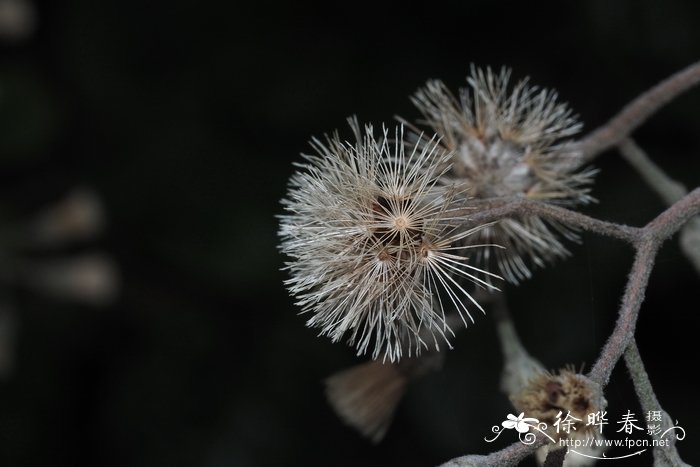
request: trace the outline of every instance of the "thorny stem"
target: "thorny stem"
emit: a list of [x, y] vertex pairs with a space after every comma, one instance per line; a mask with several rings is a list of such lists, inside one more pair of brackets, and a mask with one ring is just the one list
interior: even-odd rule
[[[680, 183], [672, 179], [662, 171], [632, 139], [625, 139], [617, 146], [621, 154], [633, 168], [634, 167], [651, 188], [669, 205], [674, 203], [687, 194], [686, 188]], [[680, 236], [680, 245], [683, 252], [693, 265], [700, 275], [700, 218], [694, 217], [682, 228]]]
[[[663, 242], [680, 229], [684, 223], [700, 212], [700, 188], [697, 188], [667, 209], [643, 228], [636, 228], [602, 221], [558, 207], [524, 199], [500, 200], [482, 203], [486, 209], [469, 217], [471, 221], [493, 221], [507, 216], [528, 215], [539, 215], [553, 221], [571, 224], [582, 229], [628, 241], [635, 247], [636, 253], [624, 294], [617, 322], [613, 331], [589, 374], [589, 378], [604, 387], [608, 382], [613, 369], [630, 344], [634, 342], [634, 332], [639, 312], [657, 252]], [[485, 456], [465, 456], [453, 459], [441, 467], [494, 466], [505, 466], [514, 465], [536, 450], [544, 441], [540, 440], [532, 445], [527, 445], [517, 442], [501, 450]], [[464, 214], [468, 215], [470, 210], [465, 210]]]
[[604, 125], [592, 132], [577, 144], [582, 153], [580, 165], [584, 165], [592, 160], [602, 152], [616, 145], [637, 128], [647, 119], [667, 103], [700, 82], [700, 62], [697, 62], [676, 73], [639, 96], [622, 109], [619, 113]]

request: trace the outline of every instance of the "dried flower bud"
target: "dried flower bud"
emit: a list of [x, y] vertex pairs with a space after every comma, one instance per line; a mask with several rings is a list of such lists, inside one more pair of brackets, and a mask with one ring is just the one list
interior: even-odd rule
[[[556, 440], [558, 444], [547, 444], [538, 449], [536, 456], [541, 465], [551, 449], [560, 449], [559, 439], [582, 440], [590, 437], [601, 438], [599, 427], [594, 424], [588, 424], [588, 415], [603, 411], [607, 405], [601, 387], [584, 375], [577, 373], [570, 368], [565, 368], [556, 373], [545, 372], [533, 377], [524, 389], [510, 398], [514, 408], [548, 425], [547, 433]], [[563, 466], [572, 467], [592, 466], [595, 461], [585, 456], [575, 455], [567, 455]], [[580, 451], [592, 456], [599, 456], [606, 449], [601, 446], [593, 446], [593, 443], [583, 443]], [[557, 429], [555, 423], [568, 420], [572, 424], [566, 429]]]
[[[472, 197], [479, 199], [520, 196], [558, 204], [574, 205], [592, 201], [588, 193], [594, 170], [577, 171], [580, 154], [567, 138], [577, 133], [581, 127], [565, 104], [558, 103], [556, 92], [530, 86], [525, 79], [509, 89], [510, 71], [504, 68], [498, 76], [490, 70], [473, 69], [468, 81], [469, 88], [461, 88], [458, 100], [441, 81], [430, 81], [412, 97], [412, 101], [423, 115], [423, 122], [442, 137], [441, 144], [454, 155], [450, 160], [451, 168], [444, 178], [451, 183], [457, 182]], [[484, 249], [479, 251], [477, 258], [482, 266], [492, 261], [496, 262], [503, 276], [513, 284], [529, 277], [531, 264], [542, 267], [548, 261], [569, 254], [555, 233], [574, 239], [575, 235], [564, 226], [535, 217], [516, 216], [502, 221], [465, 240], [469, 243], [497, 244], [504, 246], [504, 250]]]
[[565, 368], [556, 373], [544, 372], [531, 379], [526, 387], [519, 393], [511, 397], [511, 401], [516, 409], [523, 412], [528, 416], [536, 418], [541, 422], [546, 422], [551, 428], [559, 412], [570, 413], [572, 417], [582, 420], [576, 423], [576, 431], [580, 432], [591, 429], [592, 425], [586, 426], [587, 415], [605, 409], [607, 403], [604, 398], [600, 385], [592, 381], [584, 375], [577, 373], [570, 368]]
[[409, 357], [427, 347], [424, 330], [436, 349], [452, 332], [445, 319], [444, 305], [451, 304], [459, 311], [465, 324], [467, 318], [473, 321], [467, 301], [482, 309], [457, 279], [466, 279], [486, 287], [492, 287], [479, 276], [490, 274], [471, 265], [457, 244], [480, 229], [458, 230], [453, 219], [456, 191], [436, 181], [447, 169], [450, 155], [440, 150], [434, 140], [407, 146], [403, 139], [403, 127], [397, 128], [394, 141], [390, 142], [387, 128], [380, 139], [374, 138], [372, 126], [366, 126], [363, 133], [356, 121], [350, 121], [356, 137], [354, 143], [343, 143], [337, 135], [327, 138], [326, 144], [314, 139], [313, 146], [318, 155], [305, 155], [307, 161], [291, 179], [288, 195], [282, 202], [286, 210], [280, 221], [281, 248], [292, 260], [286, 265], [292, 277], [286, 282], [304, 312], [312, 314], [306, 324], [337, 341], [347, 335], [361, 355], [373, 346], [372, 357], [377, 359], [380, 354], [392, 361], [398, 361], [407, 349]]
[[501, 389], [508, 397], [521, 393], [533, 379], [545, 373], [545, 367], [528, 353], [521, 343], [518, 337], [512, 322], [510, 319], [500, 319], [497, 324], [497, 329], [500, 339], [504, 356], [504, 366], [501, 381]]
[[[494, 314], [497, 320], [497, 329], [504, 356], [504, 369], [500, 387], [510, 398], [516, 411], [529, 418], [546, 423], [549, 434], [558, 442], [554, 444], [546, 444], [536, 450], [536, 459], [542, 466], [550, 453], [562, 456], [555, 450], [564, 449], [558, 443], [559, 439], [580, 440], [590, 437], [601, 438], [600, 433], [595, 430], [596, 426], [588, 423], [588, 415], [604, 409], [606, 405], [600, 386], [570, 368], [566, 368], [556, 373], [547, 372], [540, 362], [531, 357], [520, 341], [509, 315], [504, 299], [500, 297], [494, 301]], [[595, 461], [587, 456], [596, 456], [602, 453], [605, 449], [590, 443], [581, 443], [577, 449], [583, 456], [566, 454], [563, 465], [567, 467], [582, 467], [592, 465]], [[574, 422], [570, 426], [557, 428], [555, 423], [558, 419], [560, 423]]]

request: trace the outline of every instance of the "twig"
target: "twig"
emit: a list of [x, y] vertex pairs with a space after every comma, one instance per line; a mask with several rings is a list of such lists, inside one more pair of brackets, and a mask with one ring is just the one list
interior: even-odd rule
[[[454, 216], [466, 216], [466, 226], [480, 225], [509, 217], [524, 216], [536, 216], [564, 223], [570, 226], [616, 238], [632, 243], [637, 240], [641, 229], [624, 225], [599, 220], [586, 215], [544, 202], [520, 198], [499, 198], [491, 200], [474, 202], [471, 206], [449, 213]], [[474, 212], [477, 207], [478, 211]]]
[[589, 373], [589, 378], [604, 387], [608, 382], [613, 369], [629, 343], [633, 338], [640, 306], [644, 299], [644, 295], [655, 257], [657, 246], [652, 242], [646, 242], [638, 248], [629, 278], [627, 283], [615, 329], [604, 346], [598, 359]]
[[667, 205], [670, 205], [677, 201], [687, 194], [687, 189], [680, 183], [669, 177], [660, 167], [656, 165], [638, 145], [630, 138], [625, 138], [619, 143], [618, 148], [622, 156], [641, 176], [653, 190], [657, 192]]
[[632, 378], [633, 384], [639, 400], [641, 407], [644, 412], [657, 411], [661, 410], [660, 404], [653, 390], [638, 349], [635, 339], [632, 339], [624, 355], [625, 362]]
[[700, 82], [700, 62], [697, 62], [669, 77], [635, 99], [626, 106], [614, 117], [603, 126], [593, 131], [577, 144], [582, 153], [580, 165], [584, 165], [592, 160], [602, 152], [616, 145], [668, 102]]
[[[648, 413], [661, 413], [663, 418], [661, 423], [664, 431], [672, 426], [670, 416], [663, 410], [653, 389], [652, 385], [641, 358], [635, 339], [632, 339], [624, 355], [625, 362], [632, 378], [633, 384], [639, 400], [643, 412]], [[676, 436], [669, 436], [670, 445], [665, 447], [657, 446], [654, 449], [655, 467], [675, 467], [688, 466], [681, 460], [675, 445]]]
[[640, 306], [643, 301], [646, 288], [653, 266], [656, 253], [661, 244], [669, 237], [680, 229], [685, 222], [700, 211], [700, 188], [693, 191], [662, 213], [639, 232], [639, 237], [636, 242], [636, 255], [625, 290], [617, 322], [614, 330], [590, 372], [589, 377], [604, 387], [607, 383], [613, 368], [623, 353], [633, 337]]
[[[669, 206], [687, 194], [686, 188], [680, 183], [672, 179], [662, 171], [632, 139], [622, 140], [618, 147], [622, 155], [638, 172], [651, 188], [655, 190]], [[683, 252], [700, 275], [700, 218], [696, 218], [690, 220], [682, 229], [680, 235], [680, 244]]]
[[469, 455], [455, 458], [441, 465], [441, 467], [505, 467], [515, 465], [524, 459], [542, 445], [544, 445], [547, 440], [544, 436], [540, 436], [532, 445], [528, 445], [518, 442], [500, 450], [484, 456], [474, 455]]
[[700, 213], [700, 188], [696, 188], [687, 195], [672, 205], [644, 228], [644, 233], [653, 236], [656, 242], [661, 243], [674, 234], [687, 222], [695, 216]]
[[553, 450], [549, 452], [543, 464], [543, 467], [562, 467], [564, 463], [567, 453], [567, 448], [561, 448], [559, 449]]

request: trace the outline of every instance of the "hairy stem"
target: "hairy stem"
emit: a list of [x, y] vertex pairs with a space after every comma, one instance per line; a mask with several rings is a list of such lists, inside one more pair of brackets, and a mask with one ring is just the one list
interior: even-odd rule
[[469, 455], [455, 458], [441, 465], [441, 467], [504, 467], [516, 465], [541, 446], [546, 443], [546, 438], [542, 436], [536, 442], [531, 445], [527, 445], [520, 442], [514, 443], [507, 447], [500, 450], [484, 456], [474, 455]]
[[613, 369], [619, 359], [633, 338], [639, 310], [644, 299], [645, 292], [654, 262], [657, 247], [654, 242], [648, 241], [639, 245], [625, 290], [617, 322], [614, 329], [589, 374], [589, 378], [604, 387], [608, 382]]
[[642, 410], [645, 412], [661, 411], [660, 404], [654, 392], [649, 378], [640, 355], [635, 339], [632, 339], [627, 348], [624, 355], [625, 362], [632, 378], [633, 384], [639, 400]]
[[[622, 155], [637, 171], [652, 189], [669, 205], [677, 201], [687, 194], [686, 188], [680, 183], [672, 179], [648, 157], [646, 153], [631, 139], [624, 139], [618, 147]], [[681, 229], [680, 240], [680, 248], [700, 275], [700, 218], [694, 217]]]
[[562, 467], [566, 458], [567, 450], [565, 447], [560, 449], [552, 450], [548, 454], [543, 464], [543, 467]]
[[668, 206], [677, 201], [687, 194], [687, 189], [680, 183], [669, 177], [666, 173], [648, 157], [646, 153], [630, 138], [625, 138], [619, 143], [618, 148], [622, 156], [641, 176], [645, 181], [664, 201]]
[[580, 165], [584, 165], [592, 160], [602, 152], [616, 145], [668, 102], [700, 82], [700, 62], [697, 62], [669, 77], [635, 99], [626, 106], [614, 117], [603, 126], [595, 130], [579, 142], [579, 148], [582, 152]]
[[687, 195], [671, 206], [650, 223], [643, 229], [643, 233], [652, 235], [658, 243], [662, 242], [682, 228], [684, 224], [700, 213], [700, 188], [696, 188]]
[[[569, 226], [634, 243], [639, 237], [641, 229], [614, 223], [599, 220], [586, 215], [544, 202], [531, 200], [524, 198], [501, 198], [475, 202], [472, 206], [449, 213], [455, 217], [462, 216], [466, 217], [466, 226], [476, 226], [510, 217], [523, 216], [523, 217], [536, 216], [563, 223]], [[474, 212], [475, 208], [479, 210]]]
[[[662, 418], [660, 422], [662, 433], [673, 425], [669, 415], [662, 408], [654, 391], [649, 377], [647, 373], [640, 355], [635, 339], [633, 338], [627, 348], [624, 355], [625, 362], [629, 372], [642, 409], [645, 414], [655, 412], [661, 414]], [[681, 460], [675, 445], [676, 436], [669, 436], [670, 445], [662, 447], [657, 445], [654, 449], [654, 455], [655, 467], [675, 467], [688, 466]], [[658, 438], [658, 434], [654, 436]]]

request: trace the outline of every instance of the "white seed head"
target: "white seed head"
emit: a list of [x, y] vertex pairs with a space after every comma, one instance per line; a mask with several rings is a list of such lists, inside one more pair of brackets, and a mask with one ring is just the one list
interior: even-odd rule
[[[460, 89], [459, 98], [455, 97], [440, 80], [430, 81], [411, 98], [423, 116], [422, 123], [427, 125], [441, 137], [441, 144], [454, 155], [447, 163], [452, 167], [444, 178], [449, 183], [456, 183], [471, 197], [479, 199], [520, 196], [552, 203], [571, 205], [590, 202], [589, 187], [595, 170], [576, 171], [580, 155], [570, 138], [582, 128], [566, 104], [557, 102], [556, 92], [529, 85], [526, 79], [509, 87], [510, 70], [506, 69], [497, 74], [472, 67], [467, 87]], [[495, 260], [505, 278], [514, 283], [529, 277], [531, 265], [544, 266], [546, 262], [569, 254], [556, 233], [572, 239], [577, 237], [566, 227], [534, 217], [512, 217], [481, 231], [466, 241], [477, 243], [496, 243], [506, 249], [483, 248], [477, 255], [478, 263], [483, 264]]]
[[355, 143], [342, 142], [336, 134], [324, 141], [312, 140], [316, 155], [304, 155], [306, 161], [292, 177], [287, 197], [282, 202], [286, 211], [280, 222], [281, 250], [292, 259], [286, 264], [291, 276], [287, 283], [290, 291], [298, 300], [303, 312], [311, 314], [307, 324], [336, 341], [346, 337], [361, 355], [371, 349], [372, 357], [377, 359], [380, 354], [392, 361], [399, 360], [406, 350], [410, 356], [427, 347], [426, 338], [432, 340], [437, 349], [439, 340], [445, 340], [452, 331], [445, 321], [445, 306], [452, 305], [459, 311], [465, 324], [467, 318], [474, 321], [465, 302], [480, 308], [467, 291], [461, 278], [490, 287], [480, 276], [489, 274], [471, 265], [462, 254], [466, 251], [461, 241], [480, 229], [457, 230], [452, 214], [457, 207], [455, 190], [437, 181], [449, 167], [450, 154], [443, 151], [434, 140], [424, 141], [419, 137], [416, 144], [404, 143], [403, 127], [398, 127], [392, 140], [385, 127], [380, 138], [375, 137], [371, 126], [366, 126], [363, 133], [356, 121], [351, 120]]

